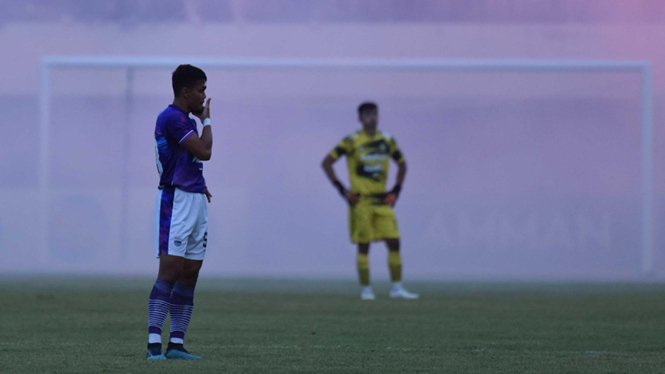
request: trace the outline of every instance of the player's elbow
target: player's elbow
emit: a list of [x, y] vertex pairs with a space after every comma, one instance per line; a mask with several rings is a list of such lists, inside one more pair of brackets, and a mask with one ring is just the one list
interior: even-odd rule
[[323, 160], [321, 163], [321, 167], [325, 170], [327, 170], [332, 167], [333, 162], [334, 164], [334, 159], [329, 155], [327, 155]]
[[212, 154], [211, 150], [203, 150], [205, 151], [201, 151], [199, 155], [196, 157], [203, 161], [207, 161], [211, 159], [211, 154]]

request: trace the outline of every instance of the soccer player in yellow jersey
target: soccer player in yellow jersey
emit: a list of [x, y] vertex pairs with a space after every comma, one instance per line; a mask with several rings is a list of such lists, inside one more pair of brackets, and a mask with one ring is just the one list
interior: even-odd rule
[[[368, 101], [358, 106], [358, 113], [362, 128], [343, 139], [323, 160], [322, 166], [327, 176], [349, 204], [349, 225], [351, 241], [358, 245], [357, 266], [360, 283], [362, 287], [361, 296], [362, 300], [374, 300], [375, 296], [370, 285], [368, 253], [371, 241], [385, 241], [389, 251], [388, 264], [393, 285], [389, 295], [392, 298], [416, 299], [420, 296], [408, 291], [401, 285], [402, 265], [400, 253], [400, 236], [393, 207], [399, 196], [406, 173], [406, 162], [394, 139], [388, 133], [378, 131], [378, 106]], [[342, 156], [346, 156], [351, 186], [348, 191], [338, 180], [332, 165]], [[396, 184], [391, 191], [386, 192], [386, 187], [390, 159], [391, 157], [399, 166]]]

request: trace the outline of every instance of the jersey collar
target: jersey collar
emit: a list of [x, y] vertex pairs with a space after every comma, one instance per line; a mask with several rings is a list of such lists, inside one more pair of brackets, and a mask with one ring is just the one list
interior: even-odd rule
[[374, 134], [375, 135], [371, 136], [363, 129], [361, 129], [361, 133], [365, 135], [368, 138], [372, 139], [376, 137], [380, 136], [380, 131], [377, 129]]

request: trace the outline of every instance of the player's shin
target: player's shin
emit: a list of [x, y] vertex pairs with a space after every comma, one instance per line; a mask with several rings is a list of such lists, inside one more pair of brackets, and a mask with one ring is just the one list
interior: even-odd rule
[[149, 316], [148, 320], [149, 330], [149, 344], [161, 343], [161, 335], [163, 326], [170, 309], [170, 304], [171, 294], [175, 284], [173, 284], [160, 279], [157, 279], [152, 289], [149, 299]]
[[357, 258], [357, 267], [360, 284], [363, 286], [369, 286], [370, 282], [369, 265], [369, 260], [367, 254], [358, 253]]
[[399, 251], [388, 251], [388, 263], [390, 272], [391, 280], [393, 284], [397, 284], [401, 282], [402, 278], [402, 265], [401, 256]]
[[190, 322], [194, 304], [193, 302], [194, 296], [194, 287], [186, 287], [178, 283], [174, 288], [170, 299], [171, 327], [170, 342], [176, 344], [183, 344], [186, 331]]

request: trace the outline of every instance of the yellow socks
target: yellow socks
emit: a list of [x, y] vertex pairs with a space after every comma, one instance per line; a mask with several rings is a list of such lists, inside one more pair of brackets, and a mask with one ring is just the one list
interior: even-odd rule
[[[402, 278], [402, 264], [400, 252], [396, 251], [388, 251], [388, 263], [390, 271], [391, 281], [394, 282], [400, 282]], [[357, 258], [357, 267], [360, 284], [363, 286], [370, 286], [369, 262], [368, 255], [358, 253]]]
[[368, 255], [364, 254], [358, 253], [357, 258], [357, 266], [359, 279], [362, 286], [369, 286], [370, 282], [369, 268], [369, 264]]
[[394, 282], [400, 282], [402, 278], [402, 265], [400, 253], [399, 251], [388, 251], [388, 262], [390, 271], [391, 281]]

